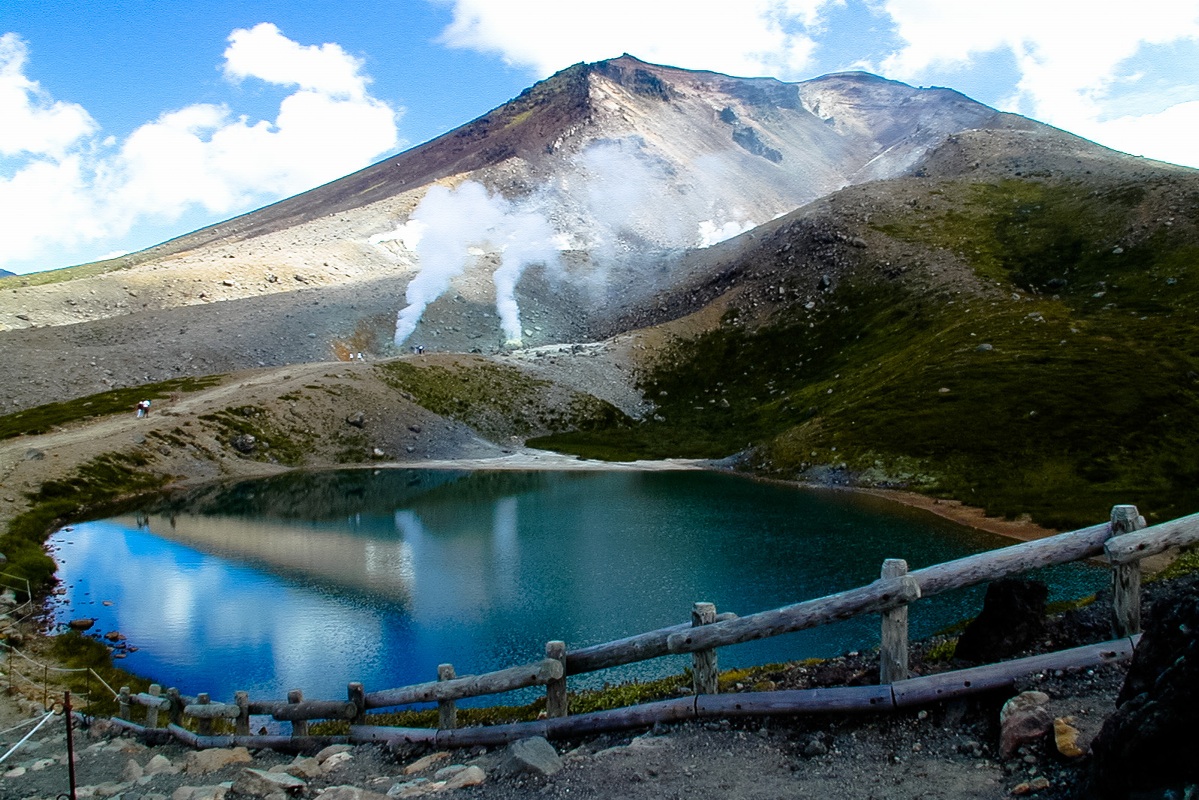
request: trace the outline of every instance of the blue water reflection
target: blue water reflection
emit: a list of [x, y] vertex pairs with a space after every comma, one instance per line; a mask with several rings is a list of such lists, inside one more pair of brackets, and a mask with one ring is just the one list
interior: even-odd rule
[[[721, 610], [749, 613], [849, 588], [874, 580], [884, 557], [905, 557], [912, 569], [1010, 543], [1005, 540], [875, 500], [842, 493], [803, 491], [720, 474], [692, 472], [479, 473], [387, 470], [294, 475], [168, 498], [135, 515], [79, 525], [54, 537], [65, 593], [57, 618], [97, 617], [97, 631], [120, 630], [136, 648], [121, 665], [189, 693], [207, 691], [220, 700], [243, 688], [256, 697], [282, 697], [292, 687], [321, 698], [343, 697], [349, 681], [363, 681], [368, 691], [435, 679], [437, 663], [452, 662], [459, 674], [476, 673], [540, 658], [545, 640], [561, 639], [574, 648], [688, 620], [692, 601], [712, 601]], [[877, 645], [878, 618], [867, 617], [720, 651], [722, 667], [831, 655]], [[911, 612], [913, 636], [925, 635], [978, 611], [981, 589], [921, 601]], [[1056, 599], [1093, 592], [1104, 578], [1099, 569], [1074, 566], [1045, 571]], [[689, 662], [683, 656], [573, 679], [572, 687], [677, 672]]]

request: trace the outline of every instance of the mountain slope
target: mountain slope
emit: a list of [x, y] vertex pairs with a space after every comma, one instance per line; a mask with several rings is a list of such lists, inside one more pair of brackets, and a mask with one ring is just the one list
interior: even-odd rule
[[744, 466], [766, 474], [824, 482], [907, 486], [963, 500], [997, 514], [1025, 514], [1054, 527], [1100, 519], [1114, 503], [1137, 503], [1150, 517], [1165, 518], [1199, 508], [1199, 241], [1199, 172], [1072, 148], [1065, 137], [1033, 137], [1023, 132], [975, 132], [948, 142], [919, 166], [925, 176], [851, 187], [760, 229], [707, 281], [660, 302], [689, 315], [663, 327], [674, 333], [639, 379], [657, 411], [639, 424], [540, 440], [536, 444], [602, 456], [725, 456], [741, 452]]
[[[431, 185], [455, 189], [470, 181], [484, 187], [507, 219], [518, 213], [545, 223], [544, 248], [526, 263], [507, 263], [508, 277], [497, 276], [507, 244], [505, 231], [469, 230], [461, 234], [478, 253], [430, 276], [437, 290], [396, 302], [393, 314], [412, 302], [431, 303], [439, 325], [419, 321], [412, 339], [442, 349], [493, 348], [514, 337], [537, 344], [586, 338], [619, 307], [673, 283], [670, 254], [729, 237], [851, 183], [899, 175], [952, 132], [981, 127], [1037, 128], [1036, 123], [996, 112], [947, 89], [919, 89], [856, 72], [793, 84], [660, 67], [625, 56], [606, 62], [576, 65], [538, 84], [507, 104], [439, 138], [330, 184], [102, 266], [115, 272], [81, 269], [70, 287], [32, 283], [72, 275], [24, 277], [4, 284], [0, 329], [75, 323], [138, 312], [385, 278], [403, 291], [437, 259], [425, 246], [406, 246], [402, 236], [387, 237], [416, 212]], [[535, 326], [519, 324], [517, 310], [504, 331], [501, 309], [506, 299], [516, 308], [559, 296]], [[473, 210], [458, 201], [446, 214], [471, 219]]]

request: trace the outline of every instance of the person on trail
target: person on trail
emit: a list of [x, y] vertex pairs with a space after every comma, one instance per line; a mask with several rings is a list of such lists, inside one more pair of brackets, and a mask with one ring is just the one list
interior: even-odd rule
[[142, 400], [137, 403], [137, 410], [136, 414], [137, 418], [142, 418], [148, 415], [150, 404], [150, 400]]

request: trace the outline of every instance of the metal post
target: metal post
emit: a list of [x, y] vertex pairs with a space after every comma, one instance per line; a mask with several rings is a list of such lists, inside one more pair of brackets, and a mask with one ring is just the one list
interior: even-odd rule
[[73, 742], [73, 717], [70, 696], [70, 690], [64, 692], [64, 711], [66, 727], [67, 746], [70, 800], [76, 800], [76, 783], [75, 762]]

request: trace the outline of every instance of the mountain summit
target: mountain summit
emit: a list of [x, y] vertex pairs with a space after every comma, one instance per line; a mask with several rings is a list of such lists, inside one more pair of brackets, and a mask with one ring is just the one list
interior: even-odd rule
[[[438, 339], [445, 348], [466, 348], [524, 341], [534, 344], [585, 338], [620, 309], [672, 284], [671, 259], [680, 252], [727, 239], [847, 185], [904, 174], [955, 131], [983, 128], [1034, 128], [1036, 123], [995, 111], [949, 89], [919, 89], [863, 73], [840, 73], [796, 84], [651, 65], [626, 54], [613, 60], [573, 66], [527, 89], [513, 100], [454, 131], [332, 183], [116, 261], [122, 286], [136, 284], [139, 302], [131, 303], [110, 277], [90, 278], [73, 306], [56, 299], [45, 309], [32, 293], [25, 304], [41, 324], [62, 324], [146, 309], [203, 303], [365, 279], [383, 281], [371, 294], [390, 297], [400, 318], [394, 341]], [[522, 300], [543, 301], [548, 291], [563, 300], [538, 313], [542, 324], [526, 328], [521, 321]], [[446, 296], [458, 298], [452, 324], [430, 325], [425, 310]], [[0, 327], [25, 327], [29, 322], [0, 311]]]

